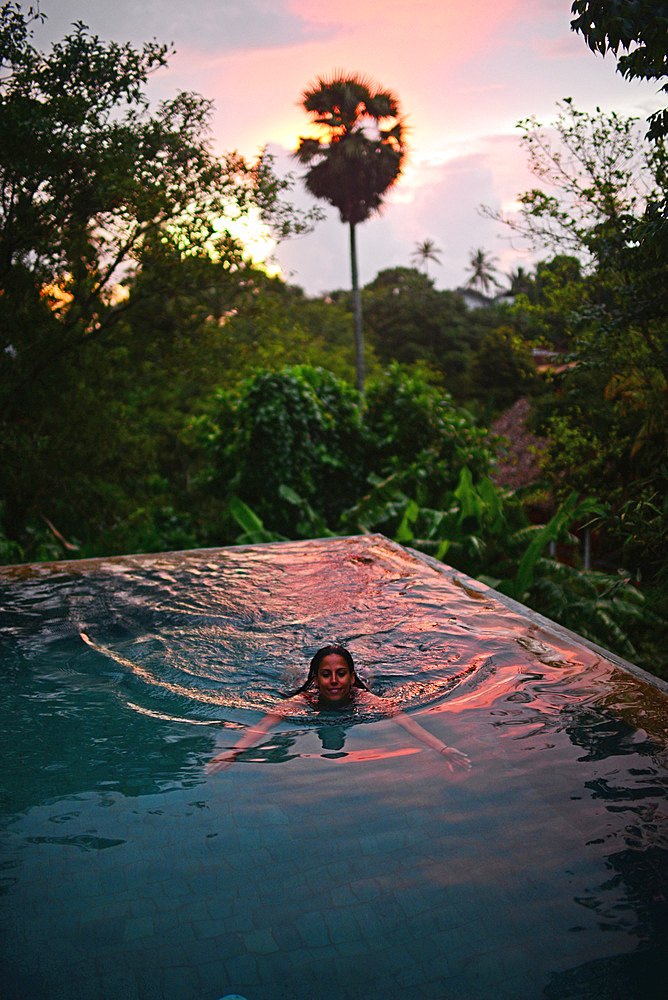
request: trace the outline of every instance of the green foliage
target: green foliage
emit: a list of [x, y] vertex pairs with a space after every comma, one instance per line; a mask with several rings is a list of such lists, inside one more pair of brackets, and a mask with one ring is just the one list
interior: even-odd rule
[[423, 508], [438, 507], [444, 497], [457, 488], [464, 464], [478, 480], [485, 475], [491, 457], [484, 429], [478, 427], [470, 414], [459, 408], [421, 373], [394, 366], [369, 386], [366, 410], [361, 415], [356, 396], [349, 386], [322, 370], [301, 366], [259, 374], [244, 382], [238, 391], [218, 395], [218, 409], [212, 412], [213, 421], [199, 421], [199, 440], [210, 456], [210, 488], [222, 498], [234, 496], [254, 511], [265, 529], [293, 537], [323, 536], [331, 533], [367, 530], [386, 498], [390, 504], [383, 512], [385, 528], [392, 532], [404, 515], [404, 498], [409, 493]]
[[228, 507], [231, 515], [238, 526], [242, 528], [242, 532], [236, 539], [236, 544], [257, 544], [285, 540], [285, 536], [267, 530], [262, 521], [251, 508], [238, 498], [233, 496], [229, 500]]
[[486, 430], [478, 426], [473, 416], [466, 410], [455, 405], [451, 396], [431, 383], [420, 369], [409, 370], [393, 363], [383, 375], [369, 385], [365, 415], [365, 423], [372, 439], [369, 467], [382, 479], [395, 472], [402, 489], [414, 495], [419, 502], [427, 506], [439, 506], [444, 492], [455, 487], [462, 466], [468, 466], [476, 478], [486, 473], [491, 459], [491, 452], [486, 441]]
[[[586, 276], [548, 289], [547, 310], [536, 312], [529, 295], [520, 298], [514, 310], [517, 321], [554, 323], [552, 313], [562, 311], [569, 352], [565, 369], [540, 400], [536, 427], [549, 441], [542, 469], [555, 495], [563, 499], [572, 489], [606, 498], [610, 512], [604, 544], [611, 545], [621, 506], [641, 502], [645, 483], [651, 480], [660, 491], [666, 488], [665, 474], [660, 471], [668, 449], [668, 244], [665, 215], [668, 174], [665, 142], [644, 143], [635, 119], [598, 111], [593, 116], [576, 110], [570, 100], [562, 103], [556, 123], [556, 141], [532, 118], [520, 124], [532, 168], [543, 185], [521, 197], [523, 209], [512, 226], [538, 244], [559, 250], [565, 264], [572, 253], [588, 264]], [[666, 524], [655, 519], [650, 551], [659, 547], [666, 534]], [[636, 547], [634, 569], [649, 569]]]
[[557, 352], [567, 352], [587, 320], [578, 314], [582, 303], [588, 295], [590, 282], [583, 275], [580, 261], [574, 256], [558, 254], [552, 258], [539, 262], [533, 275], [524, 274], [513, 305], [507, 309], [514, 326], [525, 341], [538, 343], [552, 348]]
[[498, 586], [501, 591], [519, 601], [526, 599], [533, 584], [537, 564], [544, 550], [550, 543], [555, 542], [563, 535], [573, 521], [586, 519], [595, 513], [600, 515], [601, 511], [594, 502], [588, 499], [582, 502], [577, 493], [573, 492], [566, 500], [548, 522], [535, 533], [519, 563], [515, 577], [511, 580], [501, 581]]
[[280, 492], [285, 487], [314, 507], [327, 523], [336, 523], [341, 512], [352, 500], [364, 481], [364, 443], [357, 396], [350, 387], [322, 369], [296, 366], [277, 372], [260, 373], [241, 384], [239, 393], [223, 395], [217, 420], [221, 429], [214, 453], [215, 481], [222, 490], [236, 496], [255, 510], [269, 530], [290, 534], [295, 518], [293, 495]]
[[557, 102], [557, 116], [549, 129], [532, 116], [517, 123], [521, 133], [520, 142], [527, 155], [529, 167], [541, 185], [518, 196], [522, 208], [515, 216], [509, 217], [488, 208], [482, 209], [486, 215], [503, 222], [532, 247], [575, 256], [591, 267], [601, 243], [615, 234], [625, 233], [630, 223], [642, 213], [647, 202], [656, 201], [661, 195], [663, 176], [656, 163], [657, 150], [643, 141], [637, 118], [602, 112], [599, 108], [593, 115], [578, 110], [570, 98]]
[[[50, 545], [63, 555], [63, 545], [44, 523], [46, 518], [66, 540], [76, 536], [82, 556], [103, 539], [108, 552], [142, 541], [146, 548], [196, 537], [189, 527], [170, 527], [170, 508], [185, 503], [190, 458], [174, 444], [196, 395], [210, 389], [232, 351], [220, 335], [219, 320], [236, 296], [232, 287], [242, 271], [241, 248], [220, 223], [252, 212], [268, 220], [275, 209], [281, 233], [302, 226], [279, 201], [286, 186], [274, 177], [267, 156], [249, 165], [240, 156], [214, 157], [209, 146], [210, 102], [194, 94], [180, 94], [151, 111], [144, 91], [149, 74], [167, 61], [168, 47], [151, 42], [140, 49], [101, 41], [81, 24], [45, 54], [31, 45], [31, 16], [14, 3], [0, 7], [0, 377], [0, 494], [4, 501], [6, 530], [29, 558], [40, 558]], [[174, 486], [170, 496], [157, 498], [151, 480], [165, 475]]]
[[665, 609], [668, 614], [668, 566], [665, 555], [666, 526], [668, 522], [668, 463], [664, 461], [658, 465], [653, 478], [633, 483], [632, 495], [626, 497], [616, 508], [614, 518], [610, 527], [612, 536], [616, 539], [627, 565], [639, 568], [643, 567], [646, 576], [651, 579], [664, 596]]
[[468, 311], [461, 296], [449, 291], [437, 291], [429, 277], [412, 268], [398, 267], [381, 271], [363, 290], [363, 306], [370, 340], [381, 363], [385, 365], [395, 362], [406, 364], [422, 363], [441, 373], [441, 381], [458, 399], [466, 398], [470, 394], [469, 367], [472, 353], [479, 344], [485, 332], [500, 316], [495, 309]]
[[[571, 22], [572, 29], [581, 33], [592, 51], [598, 51], [604, 56], [609, 49], [617, 58], [617, 70], [628, 79], [663, 79], [666, 75], [666, 62], [668, 30], [668, 4], [659, 0], [636, 0], [632, 4], [626, 0], [574, 0], [571, 10], [575, 16]], [[668, 134], [668, 114], [665, 109], [651, 114], [649, 137], [655, 139]], [[668, 82], [660, 87], [664, 93], [668, 91]], [[620, 48], [626, 53], [619, 55]]]
[[487, 333], [473, 358], [471, 378], [476, 395], [484, 401], [488, 413], [508, 408], [520, 397], [532, 394], [538, 387], [538, 378], [530, 347], [513, 330], [510, 325], [504, 325]]
[[334, 532], [329, 529], [323, 516], [318, 513], [311, 505], [288, 486], [282, 485], [279, 489], [280, 496], [295, 508], [296, 518], [294, 522], [294, 532], [298, 538], [326, 537], [334, 535]]
[[201, 534], [191, 512], [175, 508], [164, 493], [153, 496], [143, 493], [141, 505], [136, 505], [136, 501], [127, 504], [126, 516], [118, 518], [95, 540], [99, 550], [110, 553], [178, 551], [195, 548], [202, 544]]
[[635, 342], [636, 352], [625, 373], [610, 375], [610, 370], [579, 367], [565, 373], [558, 381], [559, 393], [551, 402], [547, 396], [541, 404], [548, 415], [541, 426], [548, 443], [541, 463], [556, 497], [562, 497], [571, 489], [592, 493], [605, 498], [610, 513], [603, 530], [602, 546], [613, 551], [622, 549], [625, 565], [650, 579], [662, 570], [668, 510], [656, 500], [668, 490], [668, 470], [665, 465], [667, 420], [664, 379], [649, 366], [635, 368], [644, 353], [641, 341], [629, 333], [626, 346], [631, 351]]
[[4, 530], [4, 513], [2, 505], [0, 503], [0, 565], [23, 562], [23, 552], [21, 548], [18, 544], [7, 537]]
[[[526, 596], [526, 602], [535, 610], [557, 621], [574, 632], [634, 662], [641, 661], [640, 650], [634, 645], [633, 636], [639, 625], [665, 630], [667, 622], [648, 608], [644, 595], [630, 581], [628, 574], [610, 574], [602, 572], [578, 570], [567, 564], [541, 558], [536, 567], [536, 578]], [[658, 672], [659, 663], [647, 662], [648, 669]]]
[[[84, 348], [93, 340], [103, 342], [127, 307], [117, 290], [129, 265], [140, 263], [147, 244], [159, 242], [161, 232], [184, 253], [205, 252], [223, 261], [239, 260], [239, 248], [219, 220], [237, 218], [254, 208], [269, 213], [269, 194], [260, 185], [270, 186], [268, 165], [261, 160], [251, 165], [235, 154], [219, 160], [209, 151], [208, 132], [212, 104], [198, 95], [182, 93], [150, 112], [144, 90], [150, 72], [166, 63], [169, 47], [149, 42], [138, 51], [128, 44], [104, 43], [80, 24], [46, 55], [31, 47], [28, 20], [12, 4], [2, 7], [0, 163], [0, 269], [4, 290], [1, 309], [2, 349], [12, 348], [4, 382], [13, 405], [24, 382], [47, 377], [53, 363]], [[47, 300], [37, 328], [33, 321], [45, 296]]]
[[410, 545], [439, 559], [447, 558], [447, 562], [472, 575], [477, 575], [494, 560], [497, 553], [497, 540], [510, 534], [511, 526], [521, 512], [519, 506], [506, 498], [485, 475], [474, 482], [470, 469], [465, 466], [460, 471], [455, 485], [443, 494], [441, 508], [424, 506], [403, 492], [398, 474], [384, 480], [374, 479], [371, 491], [352, 508], [344, 513], [343, 526], [357, 532], [382, 531], [401, 544]]
[[355, 370], [354, 347], [352, 339], [352, 318], [343, 304], [320, 298], [308, 299], [300, 288], [288, 285], [278, 278], [270, 278], [256, 271], [247, 274], [240, 283], [234, 305], [220, 327], [220, 335], [229, 347], [225, 374], [221, 373], [219, 384], [234, 384], [244, 377], [250, 377], [254, 371], [265, 369], [279, 370], [287, 365], [301, 364], [325, 368], [344, 380], [353, 381]]

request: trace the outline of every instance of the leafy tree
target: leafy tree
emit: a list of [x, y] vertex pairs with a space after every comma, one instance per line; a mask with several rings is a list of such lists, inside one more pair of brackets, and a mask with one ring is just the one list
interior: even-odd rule
[[533, 279], [529, 272], [527, 272], [523, 266], [519, 266], [507, 273], [508, 283], [508, 290], [513, 295], [523, 294], [529, 297], [533, 284]]
[[534, 117], [520, 120], [521, 144], [527, 154], [529, 167], [541, 185], [519, 196], [521, 208], [517, 214], [510, 216], [483, 206], [483, 214], [502, 222], [526, 241], [531, 248], [549, 249], [556, 253], [574, 255], [592, 270], [600, 251], [613, 234], [625, 235], [630, 222], [641, 214], [646, 204], [661, 195], [664, 158], [660, 150], [643, 142], [637, 118], [597, 110], [595, 114], [579, 111], [570, 98], [557, 103], [557, 116], [550, 131]]
[[229, 498], [236, 497], [255, 511], [268, 530], [294, 536], [295, 508], [302, 500], [311, 505], [327, 524], [335, 526], [343, 509], [354, 501], [365, 483], [365, 447], [357, 396], [354, 389], [324, 370], [298, 365], [275, 372], [258, 373], [242, 383], [238, 391], [221, 394], [215, 419], [218, 429], [212, 442], [213, 464], [212, 487]]
[[253, 369], [280, 369], [286, 366], [301, 363], [314, 367], [323, 367], [339, 377], [354, 383], [355, 373], [354, 343], [351, 336], [352, 318], [343, 301], [331, 301], [328, 297], [308, 298], [300, 287], [286, 284], [281, 278], [269, 276], [254, 270], [244, 280], [233, 309], [219, 328], [229, 347], [227, 377], [221, 378], [219, 384], [233, 384], [241, 378], [250, 376]]
[[429, 261], [440, 264], [441, 251], [437, 247], [433, 240], [429, 239], [425, 239], [422, 243], [418, 242], [410, 258], [417, 264], [423, 264], [425, 268], [425, 275], [428, 275], [428, 267]]
[[484, 249], [471, 250], [469, 262], [469, 267], [470, 275], [465, 286], [471, 288], [478, 287], [486, 294], [499, 284], [495, 276], [498, 271], [494, 258]]
[[546, 129], [531, 118], [520, 123], [531, 168], [544, 186], [533, 189], [520, 197], [522, 207], [515, 219], [489, 212], [536, 245], [549, 247], [564, 255], [576, 256], [590, 275], [579, 310], [580, 319], [586, 319], [578, 348], [580, 359], [620, 370], [618, 352], [624, 353], [629, 340], [638, 340], [643, 360], [646, 356], [661, 372], [665, 371], [665, 349], [662, 345], [668, 308], [666, 260], [640, 239], [650, 208], [664, 201], [668, 175], [666, 153], [663, 144], [647, 145], [639, 133], [637, 119], [599, 112], [593, 115], [578, 111], [569, 100], [560, 103], [555, 125], [557, 141], [550, 140]]
[[255, 529], [278, 532], [288, 537], [354, 530], [357, 507], [373, 485], [391, 479], [393, 491], [406, 490], [421, 503], [437, 505], [449, 489], [455, 488], [462, 466], [467, 465], [477, 479], [488, 467], [492, 455], [485, 441], [487, 431], [478, 427], [472, 415], [454, 405], [451, 397], [429, 382], [425, 374], [393, 365], [380, 377], [369, 381], [364, 420], [360, 414], [355, 390], [323, 370], [300, 365], [273, 372], [256, 373], [235, 391], [218, 394], [209, 435], [211, 469], [209, 490], [225, 499], [232, 519], [249, 531], [252, 524], [236, 499], [252, 510], [263, 524]]
[[[197, 95], [181, 93], [150, 113], [143, 88], [151, 71], [167, 62], [168, 47], [148, 42], [140, 51], [89, 35], [81, 23], [46, 55], [31, 47], [27, 19], [16, 5], [6, 4], [2, 10], [0, 165], [0, 278], [3, 283], [3, 349], [13, 357], [6, 406], [20, 386], [40, 376], [58, 358], [93, 340], [102, 340], [127, 307], [117, 289], [130, 265], [138, 265], [145, 245], [166, 230], [183, 251], [204, 250], [222, 260], [238, 260], [240, 249], [220, 220], [238, 217], [259, 205], [268, 219], [274, 182], [267, 159], [248, 164], [235, 154], [219, 160], [210, 152], [207, 133], [212, 104]], [[18, 341], [21, 315], [25, 311], [31, 333], [23, 342]], [[41, 315], [49, 333], [35, 338], [34, 319]], [[57, 312], [57, 323], [48, 323], [48, 313]], [[44, 298], [52, 298], [45, 317]]]
[[369, 384], [365, 421], [370, 437], [371, 456], [368, 465], [375, 475], [384, 479], [391, 474], [394, 478], [394, 485], [407, 493], [421, 505], [438, 507], [447, 491], [455, 487], [462, 467], [467, 466], [476, 479], [487, 472], [492, 454], [486, 441], [487, 432], [466, 409], [456, 405], [450, 395], [432, 382], [424, 371], [391, 364], [381, 377]]
[[[617, 70], [628, 79], [664, 79], [667, 73], [668, 4], [659, 0], [636, 0], [632, 4], [626, 0], [575, 0], [570, 9], [575, 16], [571, 22], [571, 28], [583, 35], [591, 50], [605, 55], [608, 50], [617, 57]], [[668, 111], [663, 109], [652, 114], [649, 119], [650, 127], [648, 135], [650, 139], [657, 139], [668, 134]], [[663, 93], [668, 93], [668, 82], [661, 86]]]
[[532, 393], [537, 388], [537, 374], [530, 347], [513, 330], [510, 325], [503, 325], [486, 334], [473, 359], [471, 377], [476, 396], [484, 401], [486, 411], [490, 414], [508, 407], [519, 398]]
[[579, 259], [569, 255], [558, 254], [553, 257], [539, 262], [532, 277], [524, 275], [517, 289], [514, 304], [508, 307], [508, 313], [516, 330], [524, 340], [552, 347], [555, 351], [564, 353], [568, 351], [578, 333], [587, 323], [586, 318], [580, 316], [579, 309], [583, 301], [588, 297], [591, 283], [582, 273], [582, 265]]
[[[49, 521], [64, 535], [97, 535], [152, 495], [157, 441], [152, 440], [123, 378], [127, 361], [138, 357], [123, 325], [144, 300], [156, 304], [158, 290], [171, 297], [169, 274], [189, 260], [229, 272], [241, 266], [241, 248], [226, 229], [225, 221], [255, 211], [268, 221], [275, 208], [282, 233], [291, 227], [280, 201], [283, 185], [274, 176], [266, 157], [249, 164], [236, 154], [215, 158], [207, 141], [211, 103], [194, 94], [180, 94], [150, 111], [144, 89], [150, 74], [168, 60], [168, 48], [155, 42], [136, 48], [102, 41], [79, 24], [46, 54], [32, 46], [31, 12], [24, 14], [18, 4], [6, 3], [0, 9], [0, 492], [5, 500], [5, 527], [11, 538], [29, 542], [29, 532]], [[144, 265], [153, 272], [154, 282], [135, 282]]]
[[[403, 127], [396, 97], [389, 91], [378, 90], [370, 80], [359, 75], [347, 76], [336, 75], [329, 79], [318, 78], [316, 85], [303, 92], [302, 101], [304, 108], [320, 131], [321, 136], [301, 138], [295, 157], [308, 168], [303, 181], [311, 194], [328, 202], [338, 209], [341, 220], [349, 226], [356, 361], [356, 383], [361, 393], [364, 386], [364, 349], [361, 298], [359, 287], [356, 242], [356, 226], [381, 209], [383, 196], [398, 179], [405, 154]], [[388, 128], [380, 127], [388, 120]]]
[[[653, 487], [661, 494], [667, 488], [665, 457], [668, 447], [667, 365], [668, 351], [668, 258], [662, 252], [656, 213], [665, 202], [667, 177], [665, 142], [644, 142], [636, 120], [598, 111], [594, 116], [578, 112], [569, 100], [560, 106], [555, 143], [537, 123], [522, 123], [533, 169], [545, 186], [523, 195], [520, 215], [509, 223], [539, 244], [558, 250], [558, 270], [544, 271], [539, 294], [564, 314], [564, 329], [570, 341], [568, 367], [555, 379], [553, 396], [540, 402], [538, 432], [549, 439], [544, 469], [559, 500], [573, 489], [605, 497], [610, 512], [598, 535], [614, 559], [623, 559], [628, 567], [658, 581], [659, 568], [651, 552], [660, 550], [665, 539], [665, 521], [660, 511], [652, 518], [649, 545], [646, 531], [619, 536], [621, 524], [636, 525]], [[568, 260], [574, 256], [584, 263], [578, 277]], [[572, 280], [562, 280], [572, 270]]]
[[[618, 328], [629, 321], [643, 330], [646, 343], [649, 325], [659, 316], [666, 317], [668, 306], [666, 296], [665, 263], [668, 258], [668, 197], [666, 189], [666, 138], [668, 134], [668, 110], [664, 108], [649, 116], [648, 138], [654, 141], [655, 162], [653, 172], [658, 184], [647, 196], [642, 216], [627, 220], [626, 232], [604, 242], [599, 249], [599, 257], [623, 273], [624, 294], [622, 307], [606, 326]], [[628, 79], [666, 80], [667, 72], [668, 5], [658, 0], [638, 0], [632, 4], [613, 0], [603, 3], [598, 0], [577, 0], [572, 5], [572, 29], [582, 33], [591, 49], [604, 55], [609, 50], [617, 57], [617, 69]], [[668, 92], [668, 83], [663, 82], [661, 88], [664, 94]]]
[[381, 271], [363, 290], [363, 302], [369, 338], [381, 363], [387, 365], [394, 361], [404, 364], [424, 363], [440, 373], [442, 384], [458, 398], [466, 398], [470, 390], [468, 377], [471, 356], [488, 328], [499, 321], [497, 310], [468, 311], [460, 295], [448, 291], [437, 291], [430, 278], [413, 268], [398, 267]]

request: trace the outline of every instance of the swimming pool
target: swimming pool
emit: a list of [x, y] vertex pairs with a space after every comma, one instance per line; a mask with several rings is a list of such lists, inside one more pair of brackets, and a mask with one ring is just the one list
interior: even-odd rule
[[[647, 678], [464, 576], [376, 536], [8, 568], [0, 570], [3, 682], [1, 871], [2, 997], [18, 998], [213, 1000], [235, 992], [251, 1000], [358, 1000], [617, 999], [664, 997], [668, 826], [665, 815], [668, 770], [666, 693]], [[385, 718], [354, 710], [317, 716], [300, 707], [228, 771], [208, 779], [203, 766], [301, 677], [314, 650], [332, 639], [348, 645], [371, 688], [405, 709], [432, 733], [469, 754], [473, 771], [453, 779], [439, 757]]]

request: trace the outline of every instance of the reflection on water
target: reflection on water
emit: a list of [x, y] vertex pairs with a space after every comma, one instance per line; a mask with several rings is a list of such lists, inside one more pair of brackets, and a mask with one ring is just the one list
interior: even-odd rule
[[[615, 662], [469, 580], [374, 537], [3, 569], [0, 574], [3, 673], [1, 918], [7, 929], [6, 996], [46, 995], [46, 983], [73, 996], [217, 997], [223, 995], [342, 998], [447, 997], [622, 997], [650, 998], [666, 931], [667, 837], [665, 814], [668, 732], [665, 695]], [[203, 765], [301, 681], [315, 649], [334, 640], [348, 646], [371, 689], [468, 754], [474, 766], [469, 778], [451, 780], [438, 757], [367, 705], [323, 713], [290, 701], [288, 717], [224, 774], [207, 781]]]
[[[445, 696], [475, 668], [486, 645], [486, 632], [494, 642], [494, 631], [484, 619], [488, 603], [474, 609], [478, 619], [473, 637], [468, 596], [446, 580], [426, 571], [427, 585], [406, 568], [392, 550], [375, 542], [383, 558], [359, 557], [353, 544], [342, 551], [315, 545], [304, 560], [298, 544], [267, 547], [260, 556], [256, 550], [233, 550], [135, 561], [121, 560], [100, 564], [82, 576], [73, 577], [58, 572], [24, 581], [14, 621], [11, 586], [8, 597], [11, 631], [22, 639], [22, 656], [40, 655], [47, 641], [60, 665], [76, 656], [76, 670], [123, 685], [123, 694], [135, 691], [137, 703], [153, 709], [180, 704], [193, 718], [226, 720], [230, 709], [267, 709], [278, 694], [302, 675], [313, 651], [334, 636], [351, 648], [363, 674], [404, 708], [418, 708]], [[117, 656], [116, 664], [79, 656], [78, 631]], [[29, 613], [32, 604], [40, 608], [37, 616]]]

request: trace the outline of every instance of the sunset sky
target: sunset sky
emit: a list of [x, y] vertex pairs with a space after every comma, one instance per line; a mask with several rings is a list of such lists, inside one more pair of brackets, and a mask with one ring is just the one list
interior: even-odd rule
[[[169, 67], [152, 77], [149, 93], [155, 101], [181, 90], [197, 91], [215, 102], [213, 141], [218, 152], [236, 149], [250, 157], [267, 143], [282, 172], [297, 169], [288, 156], [309, 124], [300, 106], [300, 94], [309, 83], [336, 70], [365, 73], [398, 96], [408, 127], [410, 155], [403, 177], [388, 198], [385, 212], [359, 228], [360, 278], [366, 284], [383, 268], [408, 264], [416, 243], [431, 238], [441, 250], [442, 264], [430, 269], [438, 287], [453, 288], [464, 283], [470, 250], [482, 247], [498, 257], [501, 271], [532, 261], [510, 245], [502, 227], [480, 216], [479, 205], [511, 208], [517, 195], [531, 185], [515, 124], [531, 114], [546, 123], [555, 116], [555, 101], [570, 96], [580, 110], [614, 110], [645, 117], [660, 104], [654, 83], [626, 83], [616, 71], [614, 59], [593, 55], [581, 37], [570, 32], [570, 0], [417, 0], [339, 0], [335, 6], [313, 0], [144, 0], [42, 0], [48, 23], [36, 28], [35, 43], [44, 47], [65, 34], [73, 21], [81, 20], [104, 39], [139, 43], [155, 38], [176, 45]], [[313, 294], [349, 286], [348, 235], [336, 212], [328, 209], [328, 216], [311, 235], [283, 244], [274, 253], [285, 277]], [[298, 187], [294, 202], [307, 206], [313, 201]]]

